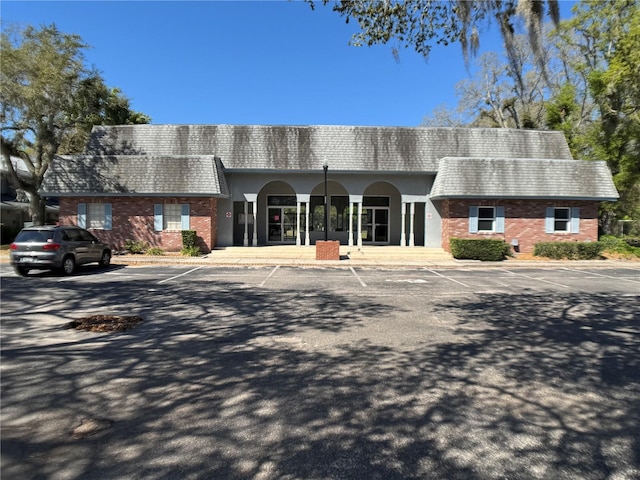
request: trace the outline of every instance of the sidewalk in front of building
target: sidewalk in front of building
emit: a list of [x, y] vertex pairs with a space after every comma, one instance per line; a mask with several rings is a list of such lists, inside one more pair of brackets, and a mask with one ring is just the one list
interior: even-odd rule
[[327, 267], [368, 267], [391, 268], [413, 267], [442, 268], [475, 268], [498, 267], [502, 268], [525, 267], [533, 268], [548, 267], [621, 267], [640, 268], [640, 261], [611, 259], [603, 260], [567, 260], [525, 259], [511, 258], [501, 262], [484, 262], [473, 260], [457, 260], [444, 250], [437, 248], [386, 246], [340, 247], [340, 260], [316, 260], [316, 251], [314, 246], [259, 246], [257, 247], [225, 247], [214, 249], [211, 253], [198, 257], [188, 257], [174, 254], [158, 256], [138, 255], [114, 255], [111, 263], [133, 265], [156, 264], [188, 264], [208, 266], [276, 266]]

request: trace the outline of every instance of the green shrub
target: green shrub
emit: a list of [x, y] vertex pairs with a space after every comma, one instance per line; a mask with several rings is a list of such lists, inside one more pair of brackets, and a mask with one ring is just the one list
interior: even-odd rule
[[540, 242], [534, 245], [534, 256], [539, 256], [554, 259], [587, 260], [600, 258], [605, 246], [602, 242]]
[[450, 243], [452, 256], [456, 259], [469, 259], [485, 261], [502, 261], [508, 256], [512, 256], [511, 246], [506, 243], [502, 240], [490, 239], [464, 239], [452, 238]]
[[197, 241], [197, 232], [194, 230], [184, 230], [181, 232], [182, 236], [182, 240], [183, 250], [191, 248], [196, 247]]
[[191, 256], [193, 257], [202, 255], [201, 254], [200, 250], [197, 246], [194, 246], [190, 247], [183, 247], [180, 253], [184, 256]]
[[162, 256], [164, 255], [164, 251], [161, 248], [157, 247], [150, 247], [152, 248], [148, 248], [145, 253], [148, 255], [155, 256]]
[[626, 256], [633, 256], [640, 257], [640, 239], [631, 237], [601, 236], [600, 241], [604, 247], [604, 252], [610, 254], [616, 254]]
[[124, 246], [127, 251], [132, 254], [141, 254], [146, 252], [149, 248], [148, 244], [143, 241], [136, 241], [128, 239], [124, 241]]

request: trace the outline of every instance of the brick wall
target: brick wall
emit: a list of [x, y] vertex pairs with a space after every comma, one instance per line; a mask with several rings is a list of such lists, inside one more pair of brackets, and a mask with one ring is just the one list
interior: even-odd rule
[[77, 220], [78, 203], [112, 203], [112, 230], [91, 230], [97, 237], [112, 244], [116, 250], [122, 250], [126, 240], [145, 241], [150, 247], [157, 247], [167, 252], [176, 252], [182, 249], [182, 237], [180, 231], [154, 231], [154, 204], [159, 203], [190, 204], [190, 229], [196, 231], [198, 236], [198, 245], [203, 253], [208, 253], [215, 247], [217, 236], [217, 199], [208, 197], [192, 197], [166, 199], [154, 197], [69, 197], [60, 199], [60, 224], [77, 225]]
[[[579, 201], [529, 200], [485, 200], [452, 199], [443, 201], [442, 210], [443, 217], [442, 224], [442, 246], [450, 252], [450, 238], [490, 238], [501, 239], [511, 244], [512, 239], [517, 239], [519, 243], [519, 251], [523, 253], [532, 253], [537, 242], [558, 241], [598, 241], [598, 202]], [[469, 206], [505, 206], [505, 233], [469, 233]], [[580, 207], [580, 233], [561, 233], [551, 234], [545, 233], [545, 216], [547, 207]]]
[[340, 260], [340, 242], [332, 240], [326, 241], [322, 241], [318, 240], [316, 243], [316, 260]]

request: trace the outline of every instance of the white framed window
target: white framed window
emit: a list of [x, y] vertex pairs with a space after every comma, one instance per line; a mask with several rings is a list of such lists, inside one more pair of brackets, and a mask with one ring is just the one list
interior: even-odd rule
[[112, 205], [109, 203], [96, 203], [79, 203], [78, 208], [77, 223], [79, 227], [88, 229], [111, 230], [112, 228]]
[[173, 231], [190, 230], [190, 208], [189, 204], [183, 204], [168, 203], [164, 204], [154, 204], [154, 231]]
[[547, 207], [546, 211], [545, 226], [545, 233], [579, 233], [580, 207]]
[[469, 206], [469, 233], [504, 233], [505, 215], [505, 206]]
[[478, 207], [478, 232], [495, 232], [495, 207]]
[[181, 230], [182, 222], [181, 224], [182, 205], [178, 204], [165, 204], [163, 211], [163, 230]]

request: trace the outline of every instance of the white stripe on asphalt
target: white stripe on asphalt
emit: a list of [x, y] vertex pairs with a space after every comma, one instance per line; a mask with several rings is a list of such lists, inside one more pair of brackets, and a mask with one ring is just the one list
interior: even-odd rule
[[430, 272], [436, 275], [451, 281], [459, 284], [465, 287], [470, 288], [472, 288], [470, 286], [464, 283], [454, 279], [441, 274], [433, 270], [429, 269], [426, 269]]
[[534, 277], [520, 273], [513, 272], [505, 269], [499, 269], [513, 275], [518, 276], [524, 277], [529, 279], [541, 282], [547, 283], [565, 288], [570, 288], [569, 286], [555, 282], [550, 281], [535, 277]]
[[158, 284], [161, 284], [172, 280], [186, 275], [204, 267], [200, 266], [199, 266], [197, 267], [192, 269], [179, 275], [174, 276], [158, 282]]
[[[620, 277], [616, 277], [612, 276], [589, 271], [588, 274], [607, 278], [619, 280], [625, 280], [630, 281], [636, 283], [640, 283], [640, 280], [635, 280], [630, 278]], [[563, 270], [571, 271], [581, 273], [586, 273], [583, 271], [577, 270], [564, 267], [563, 266]]]
[[367, 285], [361, 278], [357, 273], [351, 265], [349, 268], [354, 275], [358, 280], [363, 287], [367, 287]]
[[259, 285], [261, 287], [263, 287], [266, 282], [279, 268], [279, 266], [277, 266], [273, 268], [273, 269], [270, 273]]

